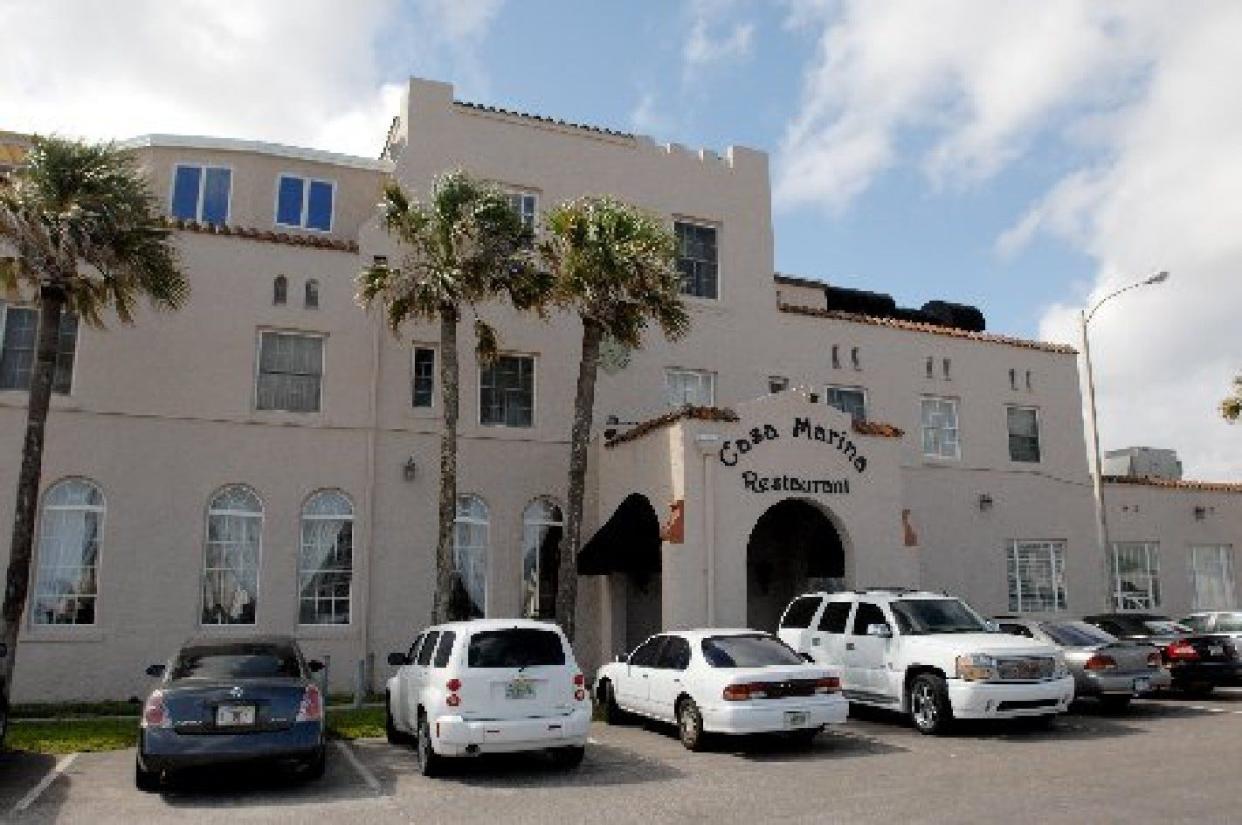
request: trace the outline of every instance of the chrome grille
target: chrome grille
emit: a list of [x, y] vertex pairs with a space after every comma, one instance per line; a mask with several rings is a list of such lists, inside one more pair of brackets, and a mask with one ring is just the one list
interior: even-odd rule
[[997, 663], [998, 676], [1001, 680], [1014, 681], [1024, 681], [1043, 680], [1051, 678], [1055, 671], [1055, 661], [1052, 657], [1036, 656], [1022, 657], [998, 658]]

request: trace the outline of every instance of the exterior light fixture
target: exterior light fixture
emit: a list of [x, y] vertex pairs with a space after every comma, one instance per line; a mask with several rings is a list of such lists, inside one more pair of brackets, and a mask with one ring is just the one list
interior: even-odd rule
[[991, 509], [993, 505], [993, 499], [989, 493], [983, 493], [979, 495], [978, 504], [980, 511], [986, 511]]
[[621, 421], [618, 416], [614, 414], [609, 414], [605, 420], [605, 428], [603, 432], [605, 440], [610, 441], [618, 435], [618, 426], [636, 426], [639, 422], [625, 421]]
[[405, 481], [410, 482], [415, 480], [417, 472], [417, 466], [415, 457], [411, 454], [404, 463], [403, 468], [403, 477]]
[[1194, 518], [1201, 521], [1206, 518], [1207, 508], [1202, 505], [1196, 505], [1194, 508]]

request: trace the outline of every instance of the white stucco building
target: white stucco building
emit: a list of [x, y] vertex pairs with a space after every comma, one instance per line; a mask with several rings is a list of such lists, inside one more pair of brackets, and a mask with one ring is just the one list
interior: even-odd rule
[[[1114, 547], [1101, 554], [1084, 440], [1076, 353], [1067, 347], [988, 333], [972, 309], [936, 302], [914, 311], [880, 297], [774, 273], [768, 158], [748, 148], [698, 152], [637, 136], [458, 102], [447, 84], [413, 80], [378, 160], [229, 139], [153, 135], [130, 141], [167, 208], [194, 294], [180, 314], [141, 314], [136, 325], [99, 331], [67, 321], [49, 434], [36, 564], [15, 689], [19, 698], [124, 698], [146, 685], [142, 669], [189, 635], [289, 631], [315, 656], [331, 655], [334, 688], [347, 689], [360, 659], [379, 685], [386, 651], [405, 648], [430, 612], [434, 564], [440, 403], [437, 330], [413, 325], [396, 338], [354, 303], [353, 275], [376, 255], [398, 256], [373, 218], [380, 186], [389, 174], [421, 198], [437, 173], [460, 167], [505, 187], [532, 222], [546, 205], [584, 194], [609, 193], [665, 216], [678, 235], [693, 331], [674, 345], [652, 335], [640, 351], [606, 353], [598, 391], [580, 590], [579, 658], [590, 667], [661, 627], [746, 624], [771, 629], [788, 597], [809, 586], [915, 585], [958, 592], [984, 611], [1079, 614], [1118, 605], [1177, 613], [1236, 601], [1235, 548], [1242, 543], [1242, 486], [1121, 478], [1104, 487]], [[487, 369], [472, 361], [471, 325], [463, 322], [458, 557], [464, 588], [478, 611], [491, 616], [546, 615], [554, 583], [580, 330], [572, 316], [539, 320], [495, 305], [481, 309], [500, 330], [504, 357]], [[11, 522], [35, 318], [20, 294], [0, 303], [0, 525]]]

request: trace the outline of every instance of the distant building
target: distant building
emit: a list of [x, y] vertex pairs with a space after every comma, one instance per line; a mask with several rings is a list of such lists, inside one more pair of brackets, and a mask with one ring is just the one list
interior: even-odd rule
[[1107, 451], [1102, 462], [1103, 474], [1108, 475], [1134, 478], [1141, 477], [1177, 480], [1182, 479], [1182, 465], [1175, 450], [1146, 447], [1130, 447]]

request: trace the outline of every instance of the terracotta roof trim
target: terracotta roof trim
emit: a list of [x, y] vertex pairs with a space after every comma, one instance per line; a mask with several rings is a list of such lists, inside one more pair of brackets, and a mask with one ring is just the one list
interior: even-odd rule
[[549, 125], [587, 131], [612, 137], [627, 139], [636, 139], [634, 134], [604, 127], [578, 123], [541, 115], [513, 110], [472, 102], [455, 100], [454, 104], [463, 107], [492, 114], [496, 114], [533, 120]]
[[[686, 405], [637, 424], [630, 429], [606, 441], [605, 446], [609, 448], [625, 443], [638, 440], [655, 431], [683, 420], [691, 420], [734, 423], [741, 419], [733, 409]], [[905, 432], [894, 425], [880, 422], [854, 420], [853, 431], [860, 435], [887, 438], [901, 438]]]
[[357, 241], [298, 235], [235, 225], [202, 223], [180, 219], [164, 218], [161, 224], [168, 229], [214, 235], [235, 237], [269, 243], [329, 250], [358, 254], [359, 248]]
[[1234, 482], [1216, 482], [1170, 479], [1147, 476], [1127, 476], [1103, 475], [1102, 482], [1108, 484], [1142, 486], [1208, 492], [1242, 493], [1242, 483]]
[[892, 318], [885, 318], [835, 310], [820, 309], [784, 303], [779, 303], [778, 307], [780, 311], [792, 314], [884, 327], [1004, 345], [1066, 355], [1078, 355], [1077, 350], [1073, 346], [1019, 338], [991, 333], [975, 332], [961, 329]]

